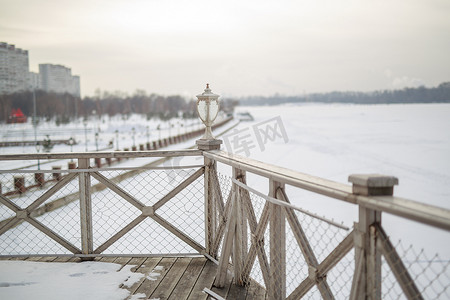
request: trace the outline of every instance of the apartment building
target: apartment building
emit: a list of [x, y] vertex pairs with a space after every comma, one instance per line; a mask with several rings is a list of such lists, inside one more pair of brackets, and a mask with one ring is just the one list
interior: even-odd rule
[[35, 89], [43, 90], [48, 92], [67, 93], [80, 98], [80, 77], [72, 75], [71, 69], [61, 65], [49, 64], [39, 64], [39, 73], [29, 72], [29, 63], [28, 50], [23, 50], [5, 42], [0, 42], [0, 94], [8, 94]]
[[48, 92], [64, 93], [68, 93], [78, 97], [80, 96], [80, 76], [72, 76], [71, 69], [61, 65], [47, 64], [39, 64], [40, 86], [41, 89]]
[[0, 42], [0, 94], [7, 93], [11, 93], [23, 91], [30, 89], [29, 74], [29, 62], [28, 51], [18, 48], [13, 45], [4, 42]]

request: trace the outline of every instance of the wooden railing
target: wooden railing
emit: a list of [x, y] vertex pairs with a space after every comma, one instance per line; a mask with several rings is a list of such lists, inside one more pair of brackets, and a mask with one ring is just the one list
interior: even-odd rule
[[[65, 174], [55, 181], [51, 182], [47, 181], [45, 185], [27, 190], [12, 198], [4, 194], [0, 195], [0, 202], [4, 214], [0, 221], [0, 236], [25, 222], [33, 226], [74, 255], [87, 258], [100, 255], [107, 249], [141, 223], [148, 217], [164, 228], [171, 234], [183, 241], [198, 253], [204, 252], [204, 247], [200, 243], [159, 215], [159, 210], [179, 193], [203, 175], [204, 165], [172, 166], [159, 167], [163, 162], [171, 158], [180, 157], [201, 156], [202, 152], [198, 150], [181, 150], [179, 151], [129, 151], [77, 153], [0, 155], [0, 160], [70, 159], [78, 161], [78, 168], [63, 170], [2, 170], [1, 173], [7, 175], [20, 173], [24, 174], [37, 173], [43, 174], [56, 172]], [[137, 212], [133, 220], [124, 220], [125, 226], [117, 228], [116, 232], [100, 242], [94, 248], [93, 211], [92, 197], [108, 189], [129, 206], [131, 205]], [[157, 197], [150, 192], [139, 199], [132, 193], [119, 184], [123, 181], [135, 177], [139, 174], [150, 170], [157, 170], [161, 173], [170, 170], [187, 169], [193, 170], [191, 174], [187, 174], [182, 182], [172, 188], [160, 199], [153, 199]], [[80, 241], [70, 242], [68, 237], [58, 233], [44, 222], [37, 220], [52, 212], [65, 207], [75, 202], [79, 204], [79, 213], [71, 209], [70, 214], [80, 214], [79, 229]], [[126, 165], [126, 159], [155, 158], [138, 167], [94, 168], [92, 163], [98, 158], [121, 158]], [[139, 182], [131, 183], [133, 189], [143, 189], [156, 178], [148, 178]], [[192, 202], [202, 201], [204, 195], [196, 195]], [[0, 253], [0, 255], [14, 254], [14, 245], [2, 245], [11, 247], [13, 251], [8, 253]], [[75, 186], [68, 191], [60, 191], [70, 184]], [[25, 198], [30, 200], [23, 205], [18, 204]], [[39, 250], [27, 254], [40, 254]], [[58, 193], [63, 193], [58, 197], [53, 197]], [[117, 174], [109, 175], [114, 170]], [[98, 182], [93, 184], [92, 179]], [[102, 202], [108, 202], [108, 198]]]
[[[220, 191], [205, 193], [208, 210], [209, 236], [206, 247], [208, 254], [216, 257], [218, 249], [217, 245], [223, 240], [216, 284], [223, 287], [229, 268], [233, 271], [237, 283], [242, 285], [248, 283], [250, 271], [254, 266], [257, 256], [263, 279], [261, 283], [266, 287], [269, 299], [298, 299], [304, 297], [315, 285], [323, 299], [335, 299], [334, 293], [327, 274], [354, 248], [354, 268], [351, 289], [345, 298], [356, 299], [382, 299], [382, 268], [381, 257], [384, 257], [403, 293], [409, 299], [423, 299], [422, 293], [423, 289], [418, 287], [394, 246], [386, 234], [381, 221], [382, 213], [387, 213], [450, 231], [450, 210], [393, 196], [393, 186], [399, 182], [395, 177], [371, 174], [348, 176], [352, 186], [335, 182], [217, 150], [203, 153], [205, 162], [205, 185], [217, 187]], [[287, 185], [350, 203], [359, 206], [359, 219], [351, 232], [346, 235], [336, 247], [320, 262], [317, 258], [317, 250], [309, 241], [302, 224], [297, 216], [297, 212], [308, 213], [290, 204], [286, 190]], [[301, 254], [307, 274], [298, 284], [287, 292], [286, 267], [290, 263], [286, 256], [286, 244], [290, 234], [298, 246], [297, 251]], [[232, 166], [232, 187], [227, 201], [224, 201], [217, 174], [217, 163]], [[268, 179], [268, 195], [262, 194], [246, 185], [246, 178], [250, 173]], [[264, 209], [257, 221], [252, 196], [260, 197], [265, 200]], [[438, 296], [444, 299], [447, 286], [438, 287], [445, 292]], [[420, 283], [426, 287], [433, 283]], [[287, 234], [287, 227], [293, 233]], [[269, 245], [265, 244], [268, 236]], [[443, 264], [449, 266], [448, 261]]]
[[[41, 193], [35, 196], [32, 190], [23, 192], [18, 199], [0, 194], [0, 204], [8, 214], [0, 215], [0, 239], [9, 232], [20, 236], [19, 224], [28, 223], [74, 255], [86, 258], [105, 255], [109, 249], [119, 255], [136, 254], [124, 252], [116, 253], [113, 247], [149, 219], [192, 250], [190, 254], [202, 254], [219, 264], [215, 285], [223, 286], [231, 270], [236, 284], [244, 285], [255, 279], [266, 288], [269, 299], [298, 299], [308, 294], [315, 286], [324, 300], [337, 298], [329, 274], [354, 248], [351, 287], [344, 298], [357, 299], [382, 299], [382, 257], [384, 257], [403, 293], [409, 299], [423, 299], [423, 291], [414, 280], [383, 228], [381, 218], [384, 212], [450, 231], [450, 211], [445, 209], [393, 196], [393, 186], [398, 183], [395, 177], [375, 175], [352, 175], [348, 178], [352, 185], [342, 184], [238, 156], [222, 151], [181, 150], [177, 151], [125, 151], [78, 153], [0, 155], [1, 160], [75, 159], [78, 164], [78, 169], [38, 171], [17, 170], [13, 172], [36, 173], [41, 172], [66, 174], [48, 185], [34, 188]], [[306, 211], [291, 204], [286, 190], [287, 186], [301, 189], [359, 206], [359, 219], [352, 230], [335, 222]], [[106, 237], [96, 242], [96, 232], [93, 223], [93, 197], [106, 190], [110, 191], [137, 212]], [[193, 170], [158, 198], [150, 191], [136, 195], [143, 189], [156, 181], [152, 174], [141, 178], [142, 182], [128, 189], [119, 184], [149, 170], [163, 171], [184, 168]], [[306, 225], [299, 215], [305, 215], [342, 232], [342, 238], [325, 254], [319, 252], [308, 237]], [[65, 207], [72, 203], [78, 203], [79, 215], [79, 238], [65, 236], [44, 222], [46, 214]], [[95, 158], [110, 158], [131, 159], [152, 157], [156, 160], [134, 168], [93, 168]], [[172, 166], [159, 166], [162, 162], [175, 157], [204, 157], [200, 165]], [[267, 179], [269, 194], [264, 194], [247, 185], [248, 175], [256, 175]], [[292, 259], [286, 254], [288, 248], [295, 252], [294, 257], [304, 261], [300, 274], [288, 274]], [[71, 190], [54, 200], [54, 195], [70, 183], [76, 185], [76, 190]], [[149, 240], [152, 236], [153, 229], [139, 231], [138, 237]], [[230, 166], [232, 171], [229, 177], [224, 177], [219, 171], [221, 165]], [[185, 200], [196, 206], [185, 214], [180, 212]], [[9, 244], [0, 249], [0, 255], [14, 255], [5, 249], [15, 245]], [[178, 198], [182, 191], [190, 188], [191, 200], [184, 195]], [[162, 211], [169, 205], [175, 206], [163, 215]], [[176, 249], [171, 254], [186, 255]], [[16, 201], [31, 198], [22, 205]], [[256, 273], [260, 275], [259, 281], [251, 276]], [[115, 170], [121, 173], [114, 175], [107, 173]], [[141, 252], [142, 256], [156, 253]], [[59, 254], [51, 250], [45, 254]], [[200, 182], [202, 187], [193, 189]], [[296, 280], [287, 280], [290, 275]], [[444, 296], [447, 286], [443, 286]], [[106, 223], [105, 227], [113, 225]]]

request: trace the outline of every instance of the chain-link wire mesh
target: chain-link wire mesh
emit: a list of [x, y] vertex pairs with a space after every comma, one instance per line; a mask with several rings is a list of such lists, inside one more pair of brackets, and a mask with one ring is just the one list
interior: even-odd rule
[[[247, 241], [248, 247], [244, 264], [243, 275], [247, 272], [246, 268], [250, 267], [250, 278], [265, 287], [268, 292], [268, 297], [276, 297], [278, 293], [283, 293], [282, 298], [287, 297], [292, 293], [302, 299], [323, 299], [328, 292], [336, 299], [350, 299], [353, 278], [355, 273], [355, 251], [351, 243], [351, 249], [325, 274], [315, 274], [321, 263], [334, 255], [333, 251], [347, 238], [354, 234], [350, 231], [299, 211], [288, 208], [284, 209], [282, 225], [276, 223], [274, 209], [276, 205], [268, 203], [268, 199], [252, 192], [252, 189], [247, 189], [233, 184], [231, 177], [218, 174], [220, 189], [216, 188], [215, 193], [229, 194], [231, 189], [235, 189], [236, 201], [243, 203], [250, 203], [246, 210]], [[450, 261], [441, 259], [438, 255], [429, 257], [424, 250], [416, 251], [412, 246], [405, 248], [399, 243], [392, 248], [397, 252], [401, 260], [393, 263], [405, 265], [404, 270], [412, 280], [403, 284], [408, 287], [415, 286], [424, 299], [450, 299]], [[385, 258], [390, 255], [386, 254], [382, 256], [382, 299], [407, 299], [406, 295]], [[260, 251], [255, 254], [250, 250], [252, 243], [258, 246]], [[281, 229], [271, 233], [271, 224]], [[275, 266], [273, 262], [284, 262], [284, 266]], [[250, 254], [255, 257], [253, 262], [249, 264]], [[269, 285], [277, 290], [271, 294]], [[251, 229], [252, 222], [256, 222], [256, 228]], [[405, 274], [399, 274], [400, 278], [406, 278]], [[269, 212], [263, 211], [268, 204]], [[285, 248], [285, 253], [276, 250]], [[233, 211], [225, 217], [230, 218]], [[230, 262], [235, 263], [232, 256]], [[277, 239], [271, 242], [271, 237]], [[271, 249], [272, 242], [276, 243]]]
[[[450, 299], [450, 261], [441, 259], [438, 254], [430, 255], [422, 248], [419, 252], [411, 245], [407, 247], [399, 240], [392, 250], [382, 257], [382, 295], [383, 299], [408, 299], [394, 273], [395, 268], [399, 272], [397, 276], [404, 282], [403, 285], [409, 290], [417, 289], [424, 299]], [[388, 263], [388, 258], [393, 259], [397, 254], [402, 260], [396, 260]], [[412, 296], [413, 300], [422, 298]], [[384, 245], [389, 241], [383, 241]]]
[[[79, 231], [80, 225], [79, 207], [78, 196], [79, 191], [77, 178], [75, 177], [55, 192], [38, 206], [28, 212], [29, 216], [39, 224], [63, 238], [73, 245], [80, 245], [80, 235]], [[0, 228], [4, 228], [12, 221], [16, 221], [12, 227], [0, 236], [0, 255], [61, 254], [70, 254], [71, 252], [31, 224], [28, 221], [16, 218], [17, 213], [12, 209], [3, 204], [0, 204]], [[8, 181], [8, 179], [13, 178], [13, 189], [2, 190], [2, 195], [21, 210], [23, 210], [31, 205], [46, 193], [48, 193], [55, 189], [55, 185], [70, 175], [62, 171], [54, 174], [40, 171], [38, 179], [35, 173], [26, 173], [14, 172], [13, 174], [3, 173], [1, 177], [2, 182]], [[19, 186], [17, 178], [23, 178], [26, 180], [19, 180]]]
[[[204, 201], [202, 169], [190, 167], [185, 169], [179, 168], [150, 170], [137, 168], [113, 170], [101, 169], [90, 172], [90, 192], [94, 250], [116, 236], [116, 240], [101, 253], [110, 254], [127, 254], [198, 253], [200, 247], [204, 247]], [[58, 171], [39, 171], [42, 176], [38, 178], [43, 184], [37, 185], [29, 180], [35, 180], [35, 173], [28, 172], [0, 173], [0, 180], [3, 184], [2, 196], [10, 205], [0, 204], [0, 230], [4, 231], [0, 236], [0, 255], [70, 254], [81, 249], [80, 184], [77, 170], [67, 171]], [[167, 226], [198, 245], [195, 250], [178, 236], [167, 229]], [[143, 219], [124, 234], [118, 234], [138, 217]], [[48, 191], [53, 194], [37, 206], [33, 203]], [[49, 233], [64, 241], [65, 247], [48, 236]], [[174, 193], [174, 190], [186, 180], [191, 181]], [[107, 186], [97, 178], [103, 179], [112, 184], [113, 188]], [[27, 216], [22, 211], [33, 204], [36, 208], [27, 210]], [[167, 199], [156, 208], [152, 207], [163, 198]], [[129, 196], [125, 197], [116, 191], [122, 191]], [[71, 176], [71, 181], [65, 182], [66, 176]], [[143, 216], [143, 212], [154, 211]], [[153, 215], [158, 222], [152, 219]]]
[[[200, 176], [154, 212], [176, 228], [200, 244], [204, 245], [204, 215], [203, 176]], [[191, 247], [183, 242], [154, 220], [147, 218], [132, 229], [103, 253], [126, 254], [196, 253]], [[140, 215], [142, 211], [110, 189], [105, 189], [99, 192], [92, 194], [94, 246], [96, 248], [107, 241], [115, 234]], [[121, 181], [117, 185], [145, 206], [155, 205], [161, 199], [194, 173], [195, 169], [181, 170], [147, 170]], [[117, 181], [117, 178], [123, 178], [126, 171], [102, 171], [101, 174], [112, 181]]]

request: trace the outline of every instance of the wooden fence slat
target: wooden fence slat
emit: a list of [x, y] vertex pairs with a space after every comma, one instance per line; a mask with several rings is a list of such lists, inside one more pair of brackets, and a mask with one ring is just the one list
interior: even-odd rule
[[[316, 257], [313, 251], [298, 219], [293, 209], [285, 207], [286, 215], [288, 221], [295, 238], [296, 238], [298, 244], [309, 267], [317, 270], [318, 266], [318, 262]], [[319, 290], [321, 294], [324, 299], [334, 299], [333, 294], [329, 286], [326, 282], [324, 277], [317, 277], [317, 285]], [[278, 189], [277, 194], [283, 201], [290, 203], [288, 198], [283, 189]]]
[[115, 151], [89, 152], [67, 153], [45, 153], [37, 154], [39, 153], [17, 154], [0, 154], [0, 160], [33, 160], [42, 159], [40, 160], [49, 159], [71, 159], [75, 158], [80, 159], [103, 158], [127, 158], [150, 157], [168, 157], [191, 156], [201, 156], [203, 152], [202, 150], [194, 149], [187, 149], [183, 150], [164, 150], [142, 151]]
[[216, 231], [216, 236], [214, 241], [212, 250], [212, 254], [217, 254], [222, 239], [224, 234], [225, 228], [227, 223], [227, 219], [228, 219], [231, 213], [231, 196], [232, 194], [231, 191], [228, 197], [227, 202], [224, 209], [224, 212], [221, 216], [219, 225]]
[[[270, 238], [270, 283], [267, 287], [269, 298], [283, 300], [286, 298], [286, 234], [285, 217], [283, 207], [269, 202], [270, 214], [270, 226], [269, 230]], [[284, 190], [284, 185], [271, 179], [269, 181], [269, 196], [277, 199], [277, 190]]]
[[216, 190], [215, 196], [217, 196], [216, 201], [218, 205], [218, 208], [219, 214], [223, 214], [224, 210], [224, 205], [223, 196], [222, 196], [220, 184], [217, 173], [217, 170], [216, 165], [213, 172], [211, 172], [212, 185], [214, 186], [215, 192]]
[[75, 254], [81, 254], [81, 250], [76, 247], [59, 235], [43, 224], [36, 220], [32, 218], [27, 218], [26, 221], [27, 221], [36, 228], [42, 232], [61, 245], [68, 250]]
[[350, 300], [357, 300], [361, 298], [363, 284], [362, 283], [364, 275], [363, 276], [364, 270], [364, 257], [363, 255], [359, 255], [356, 259], [354, 276], [353, 277], [351, 289], [350, 294]]
[[[221, 288], [225, 286], [225, 282], [227, 277], [229, 260], [231, 255], [234, 237], [236, 230], [236, 218], [235, 214], [231, 213], [227, 221], [226, 229], [224, 239], [221, 256], [220, 256], [218, 269], [217, 270], [216, 280], [214, 286]], [[235, 211], [234, 210], [236, 198], [234, 191], [232, 191], [231, 204], [231, 212]]]
[[101, 174], [97, 172], [92, 172], [91, 175], [106, 186], [111, 190], [121, 197], [140, 210], [142, 210], [142, 209], [145, 205], [118, 186], [110, 180]]
[[100, 254], [123, 236], [130, 231], [144, 220], [146, 219], [146, 216], [142, 215], [140, 215], [137, 217], [109, 239], [92, 252], [95, 254]]
[[380, 247], [383, 254], [399, 284], [408, 299], [424, 299], [420, 292], [415, 283], [394, 247], [391, 242], [389, 238], [382, 227], [377, 224], [376, 223], [375, 227], [379, 236], [381, 240]]
[[166, 229], [172, 233], [190, 246], [194, 249], [200, 253], [202, 253], [206, 249], [203, 247], [191, 238], [179, 230], [171, 224], [155, 213], [154, 215], [149, 216]]
[[[79, 183], [80, 205], [80, 216], [81, 238], [82, 254], [92, 254], [93, 250], [93, 237], [92, 214], [92, 204], [90, 191], [91, 187], [90, 173], [84, 172], [79, 174]], [[88, 169], [90, 163], [89, 159], [78, 159], [78, 165], [80, 169]]]
[[204, 218], [205, 222], [204, 224], [205, 242], [206, 252], [210, 255], [214, 255], [212, 251], [213, 245], [213, 241], [216, 235], [216, 223], [217, 225], [216, 214], [214, 196], [212, 189], [218, 187], [213, 185], [211, 175], [214, 169], [216, 162], [207, 158], [204, 158], [204, 178], [203, 182], [204, 184], [203, 188], [204, 194]]
[[[352, 232], [317, 266], [317, 277], [321, 278], [322, 277], [326, 276], [329, 271], [344, 257], [346, 256], [353, 247], [353, 238], [354, 234]], [[304, 296], [304, 295], [317, 283], [308, 276], [289, 296], [287, 299], [298, 299]]]
[[257, 254], [260, 265], [261, 270], [266, 288], [270, 283], [270, 268], [266, 253], [264, 247], [264, 234], [266, 230], [269, 220], [269, 204], [270, 203], [266, 202], [261, 215], [259, 223], [257, 223], [255, 214], [252, 205], [250, 201], [246, 201], [246, 206], [249, 224], [250, 229], [253, 236], [247, 258], [244, 264], [244, 270], [243, 277], [244, 281], [247, 281]]
[[10, 219], [7, 222], [3, 223], [1, 227], [0, 228], [0, 235], [4, 234], [6, 232], [11, 228], [15, 226], [19, 223], [22, 222], [22, 219], [19, 219], [18, 217], [14, 217]]
[[49, 198], [75, 178], [78, 175], [75, 173], [74, 173], [66, 175], [61, 181], [59, 181], [51, 188], [42, 195], [26, 208], [27, 211], [31, 213], [31, 211], [32, 211], [38, 207]]
[[5, 197], [0, 193], [0, 203], [4, 205], [16, 213], [21, 210], [21, 207], [20, 207], [14, 203], [9, 200], [9, 199]]
[[175, 196], [181, 191], [188, 186], [198, 178], [204, 173], [204, 169], [203, 167], [199, 169], [193, 174], [185, 180], [172, 190], [156, 203], [153, 206], [155, 212], [158, 209], [166, 203]]

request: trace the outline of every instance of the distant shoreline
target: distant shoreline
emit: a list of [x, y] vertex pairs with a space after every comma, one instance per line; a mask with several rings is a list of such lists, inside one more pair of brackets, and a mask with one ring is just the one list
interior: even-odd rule
[[253, 96], [240, 98], [239, 103], [243, 106], [266, 105], [274, 105], [292, 103], [320, 103], [327, 104], [336, 103], [359, 104], [403, 104], [450, 103], [450, 82], [445, 82], [436, 87], [428, 88], [424, 87], [412, 88], [407, 88], [400, 90], [389, 90], [369, 92], [336, 92], [308, 94], [300, 96], [285, 96], [281, 95], [267, 96]]

